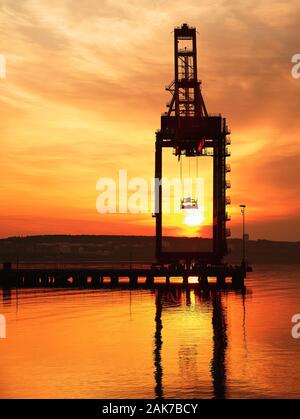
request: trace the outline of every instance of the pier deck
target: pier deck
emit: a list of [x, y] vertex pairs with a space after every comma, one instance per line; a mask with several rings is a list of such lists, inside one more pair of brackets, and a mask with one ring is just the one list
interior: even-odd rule
[[4, 288], [7, 287], [76, 287], [85, 288], [111, 286], [123, 286], [143, 284], [150, 287], [159, 284], [171, 285], [180, 283], [186, 285], [191, 284], [191, 277], [194, 284], [201, 286], [205, 286], [209, 283], [209, 278], [215, 278], [216, 285], [223, 286], [229, 283], [234, 287], [240, 288], [244, 286], [244, 280], [246, 276], [246, 270], [241, 266], [221, 265], [219, 266], [209, 266], [195, 269], [177, 269], [145, 267], [124, 268], [116, 267], [102, 267], [98, 268], [92, 267], [52, 267], [38, 268], [34, 267], [26, 268], [3, 268], [0, 272], [0, 287]]

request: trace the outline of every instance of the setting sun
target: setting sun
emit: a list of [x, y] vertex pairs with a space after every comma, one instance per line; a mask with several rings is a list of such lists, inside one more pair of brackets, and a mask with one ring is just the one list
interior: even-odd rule
[[192, 210], [187, 210], [184, 219], [184, 224], [191, 227], [197, 226], [202, 224], [204, 220], [204, 216], [203, 215], [200, 211], [195, 209], [190, 209]]

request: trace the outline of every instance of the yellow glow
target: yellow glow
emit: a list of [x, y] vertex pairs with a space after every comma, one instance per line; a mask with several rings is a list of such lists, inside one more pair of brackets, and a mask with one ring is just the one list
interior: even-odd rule
[[[189, 276], [188, 281], [190, 284], [194, 284], [198, 283], [199, 279], [198, 276]], [[195, 305], [195, 296], [194, 291], [192, 294], [191, 292], [190, 298], [191, 296], [191, 301], [192, 305]]]
[[186, 210], [186, 214], [184, 220], [184, 224], [191, 227], [197, 226], [202, 224], [204, 220], [204, 217], [202, 213], [198, 210], [193, 209], [191, 210]]

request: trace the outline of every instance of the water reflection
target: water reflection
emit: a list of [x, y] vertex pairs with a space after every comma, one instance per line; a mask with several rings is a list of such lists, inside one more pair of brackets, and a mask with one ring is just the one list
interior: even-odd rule
[[[163, 398], [163, 362], [161, 353], [163, 342], [162, 332], [163, 326], [163, 312], [167, 312], [179, 306], [184, 306], [189, 307], [194, 304], [199, 306], [203, 305], [211, 314], [212, 336], [212, 355], [210, 367], [212, 387], [213, 391], [212, 397], [219, 399], [226, 398], [226, 381], [228, 337], [227, 332], [228, 327], [226, 310], [223, 300], [226, 294], [225, 292], [218, 289], [195, 290], [178, 288], [170, 290], [166, 289], [156, 291], [155, 304], [156, 302], [154, 345], [154, 366], [155, 388], [155, 396], [158, 398]], [[179, 368], [181, 376], [186, 382], [197, 382], [198, 368], [197, 356], [198, 358], [198, 350], [196, 344], [187, 343], [186, 345], [181, 345], [178, 354]], [[245, 320], [246, 312], [246, 294], [245, 290], [241, 290], [242, 303], [243, 307], [243, 326], [244, 342], [246, 346]], [[200, 317], [203, 313], [200, 308], [197, 313]]]
[[156, 300], [155, 326], [156, 324], [154, 339], [154, 366], [155, 388], [155, 395], [158, 399], [163, 397], [163, 390], [162, 381], [163, 373], [161, 359], [162, 337], [162, 305], [161, 292], [157, 290], [155, 302]]
[[226, 315], [222, 303], [222, 294], [218, 291], [214, 291], [211, 297], [213, 310], [212, 313], [213, 341], [213, 355], [211, 363], [211, 371], [214, 394], [214, 398], [225, 398], [226, 394], [226, 360], [227, 338], [227, 324]]
[[2, 339], [0, 343], [0, 398], [125, 398], [132, 397], [148, 399], [153, 397], [168, 398], [300, 398], [300, 340], [293, 339], [290, 332], [292, 314], [299, 312], [300, 268], [280, 267], [257, 268], [248, 286], [246, 295], [230, 289], [226, 292], [215, 289], [182, 288], [178, 285], [156, 289], [103, 289], [91, 290], [43, 288], [39, 289], [0, 290], [0, 313], [6, 317], [8, 339]]

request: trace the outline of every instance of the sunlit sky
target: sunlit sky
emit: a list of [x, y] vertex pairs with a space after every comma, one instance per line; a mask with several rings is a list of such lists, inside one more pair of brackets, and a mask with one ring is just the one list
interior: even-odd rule
[[[240, 203], [247, 203], [247, 223], [251, 239], [300, 240], [299, 195], [300, 124], [299, 119], [300, 95], [300, 80], [291, 77], [291, 57], [300, 51], [300, 0], [280, 1], [273, 0], [251, 1], [218, 0], [201, 2], [190, 0], [185, 2], [93, 0], [83, 2], [67, 0], [2, 0], [0, 9], [1, 53], [6, 56], [6, 79], [0, 79], [1, 189], [0, 236], [43, 234], [154, 234], [154, 220], [150, 214], [99, 215], [96, 210], [96, 182], [102, 176], [117, 178], [119, 169], [127, 169], [129, 177], [140, 176], [150, 179], [154, 172], [154, 145], [155, 131], [160, 126], [160, 115], [170, 97], [164, 88], [173, 78], [173, 27], [186, 22], [198, 30], [198, 71], [208, 112], [226, 115], [231, 131], [231, 210], [232, 220], [229, 225], [235, 238], [241, 234]], [[169, 226], [168, 234], [187, 234], [188, 227], [176, 228]]]

